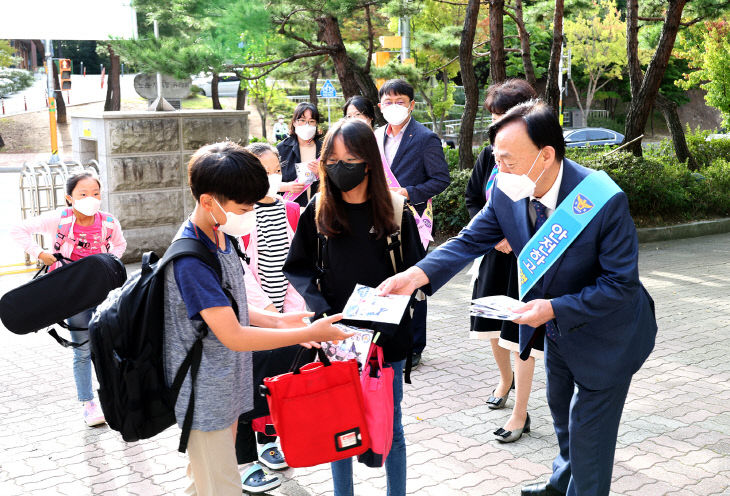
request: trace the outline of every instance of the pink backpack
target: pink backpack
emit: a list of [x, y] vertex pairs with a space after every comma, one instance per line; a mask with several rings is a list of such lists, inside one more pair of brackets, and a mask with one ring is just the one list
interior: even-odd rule
[[[70, 232], [75, 219], [73, 211], [73, 207], [68, 207], [62, 212], [58, 227], [54, 244], [54, 251], [58, 252], [62, 245], [68, 241]], [[111, 239], [115, 228], [114, 219], [110, 214], [103, 212], [98, 212], [102, 217], [101, 237], [103, 241], [102, 245], [107, 253], [109, 252]]]
[[393, 391], [394, 369], [389, 366], [384, 366], [383, 359], [383, 348], [372, 343], [361, 376], [361, 382], [365, 411], [365, 416], [371, 443], [370, 449], [364, 453], [358, 456], [358, 461], [370, 467], [382, 467], [391, 448], [393, 435], [394, 407]]

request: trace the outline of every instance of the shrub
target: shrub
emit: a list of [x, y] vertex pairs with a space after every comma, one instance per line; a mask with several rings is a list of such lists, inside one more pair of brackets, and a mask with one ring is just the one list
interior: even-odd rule
[[471, 175], [471, 169], [467, 170], [457, 170], [455, 169], [450, 171], [451, 182], [447, 189], [433, 198], [434, 217], [434, 231], [438, 231], [444, 234], [452, 234], [458, 231], [469, 222], [469, 215], [465, 203], [465, 194], [466, 186]]
[[22, 90], [32, 85], [34, 80], [33, 74], [29, 71], [12, 68], [0, 68], [0, 96], [5, 96]]
[[706, 141], [707, 136], [714, 133], [714, 131], [696, 129], [694, 132], [688, 127], [686, 131], [686, 136], [688, 147], [693, 156], [701, 167], [708, 166], [717, 158], [722, 158], [725, 160], [730, 160], [730, 139], [719, 139]]

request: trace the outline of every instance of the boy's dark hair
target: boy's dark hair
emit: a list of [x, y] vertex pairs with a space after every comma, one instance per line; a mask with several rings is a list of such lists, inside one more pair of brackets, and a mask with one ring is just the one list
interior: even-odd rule
[[378, 95], [378, 96], [381, 101], [384, 95], [403, 95], [408, 96], [411, 101], [414, 100], [414, 89], [408, 82], [402, 79], [393, 79], [386, 81], [380, 89]]
[[[66, 194], [71, 197], [73, 191], [81, 180], [89, 178], [95, 180], [101, 189], [101, 184], [99, 178], [93, 173], [89, 171], [83, 171], [75, 174], [69, 177], [66, 182]], [[67, 206], [71, 206], [71, 204], [67, 199], [66, 202]]]
[[497, 133], [508, 124], [519, 121], [525, 124], [528, 136], [537, 147], [541, 149], [547, 146], [554, 147], [557, 160], [562, 160], [565, 155], [565, 144], [562, 129], [557, 118], [550, 107], [543, 101], [539, 99], [532, 99], [521, 104], [516, 105], [506, 112], [503, 117], [489, 126], [488, 131], [490, 143], [493, 145]]
[[[302, 117], [307, 110], [311, 111], [312, 118], [319, 124], [321, 121], [320, 114], [316, 105], [308, 102], [302, 102], [297, 105], [294, 110], [292, 119], [290, 123], [289, 130], [289, 135], [295, 136], [294, 124], [296, 120]], [[314, 139], [317, 139], [321, 135], [318, 130]]]
[[374, 123], [375, 119], [375, 111], [373, 103], [366, 97], [361, 95], [356, 95], [348, 99], [342, 108], [343, 112], [343, 117], [347, 117], [347, 110], [350, 105], [354, 106], [360, 113], [371, 119]]
[[505, 114], [508, 110], [514, 106], [532, 99], [537, 98], [537, 94], [533, 87], [526, 81], [522, 79], [509, 79], [503, 82], [491, 85], [488, 89], [484, 104], [484, 109], [493, 114]]
[[256, 156], [239, 145], [228, 141], [201, 147], [191, 158], [188, 165], [188, 174], [190, 189], [197, 202], [203, 193], [213, 195], [220, 202], [230, 200], [240, 204], [252, 204], [261, 199], [265, 196], [269, 188], [268, 177], [265, 169]]

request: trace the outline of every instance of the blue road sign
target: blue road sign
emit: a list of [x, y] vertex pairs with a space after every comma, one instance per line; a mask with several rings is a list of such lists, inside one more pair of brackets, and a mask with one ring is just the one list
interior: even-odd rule
[[325, 98], [335, 98], [337, 95], [336, 91], [330, 80], [328, 78], [323, 85], [320, 91], [320, 97]]

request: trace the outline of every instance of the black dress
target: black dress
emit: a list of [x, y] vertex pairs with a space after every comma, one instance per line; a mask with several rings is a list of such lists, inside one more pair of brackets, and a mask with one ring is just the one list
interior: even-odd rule
[[[519, 298], [519, 292], [517, 268], [517, 259], [514, 252], [507, 254], [492, 249], [483, 256], [473, 288], [472, 298], [496, 295], [505, 295], [515, 298]], [[483, 208], [487, 201], [487, 184], [492, 171], [496, 164], [493, 155], [491, 146], [487, 146], [481, 153], [476, 162], [465, 192], [467, 210], [472, 218]], [[479, 339], [499, 338], [499, 344], [504, 348], [519, 352], [519, 326], [513, 322], [475, 317], [471, 317], [471, 337]], [[538, 338], [533, 345], [532, 356], [542, 357], [543, 341]]]
[[[283, 270], [288, 279], [304, 299], [309, 309], [318, 317], [324, 314], [332, 314], [341, 312], [357, 283], [376, 288], [383, 280], [395, 274], [388, 251], [385, 236], [378, 239], [371, 232], [372, 223], [370, 201], [360, 204], [345, 203], [345, 210], [350, 228], [350, 232], [327, 238], [323, 258], [326, 269], [321, 278], [321, 292], [317, 285], [320, 274], [316, 264], [318, 257], [318, 236], [315, 220], [316, 197], [302, 213]], [[411, 347], [411, 324], [409, 312], [406, 312], [402, 321], [397, 325], [377, 323], [343, 322], [381, 332], [383, 338], [378, 342], [383, 348], [385, 361], [392, 362], [405, 359]], [[404, 209], [401, 228], [401, 238], [403, 258], [403, 267], [399, 267], [400, 272], [420, 261], [425, 254], [414, 219], [409, 209]]]
[[[296, 180], [297, 176], [295, 164], [301, 162], [301, 156], [297, 135], [290, 135], [276, 146], [279, 155], [282, 175], [282, 182], [290, 182]], [[319, 181], [315, 181], [311, 186], [294, 201], [304, 208], [319, 189]], [[314, 138], [316, 149], [316, 157], [320, 156], [323, 140], [321, 136]]]

